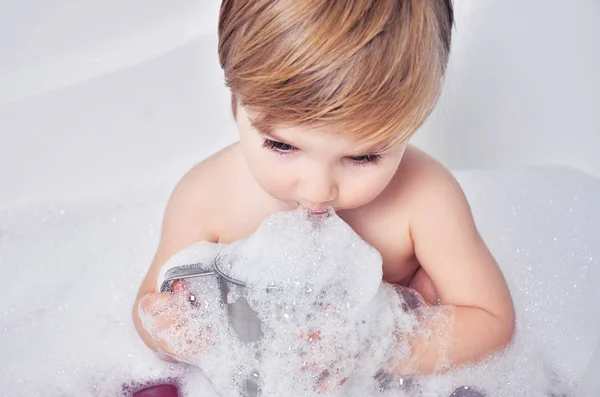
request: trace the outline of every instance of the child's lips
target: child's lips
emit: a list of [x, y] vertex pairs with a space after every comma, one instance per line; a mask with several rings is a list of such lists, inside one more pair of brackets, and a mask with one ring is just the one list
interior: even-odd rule
[[307, 214], [312, 215], [321, 215], [326, 214], [330, 211], [328, 209], [316, 210], [312, 210], [308, 208], [305, 207], [299, 203], [297, 204], [305, 210]]
[[300, 204], [299, 205], [305, 212], [309, 217], [311, 219], [322, 219], [327, 218], [331, 214], [330, 209], [325, 209], [313, 210], [305, 207]]

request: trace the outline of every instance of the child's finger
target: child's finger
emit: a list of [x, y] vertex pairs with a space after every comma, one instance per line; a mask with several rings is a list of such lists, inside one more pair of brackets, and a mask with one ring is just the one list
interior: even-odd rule
[[189, 290], [187, 283], [183, 280], [174, 280], [171, 286], [171, 289], [173, 293], [179, 293], [188, 292]]
[[299, 339], [308, 342], [313, 342], [317, 341], [321, 339], [321, 335], [320, 331], [311, 331], [306, 334], [303, 333], [299, 335]]
[[[310, 331], [307, 333], [301, 333], [298, 337], [299, 340], [308, 343], [314, 343], [320, 340], [321, 336], [320, 331]], [[300, 370], [301, 372], [314, 371], [317, 369], [317, 364], [314, 362], [308, 362], [304, 361], [301, 366]], [[300, 354], [304, 357], [309, 356], [309, 352], [308, 354], [303, 348]]]
[[155, 341], [155, 343], [158, 349], [160, 349], [160, 351], [164, 353], [171, 358], [176, 358], [174, 353], [171, 349], [169, 345], [165, 342], [161, 340], [157, 340], [159, 341]]
[[197, 304], [197, 299], [195, 295], [194, 294], [190, 292], [188, 284], [183, 280], [175, 280], [172, 284], [171, 289], [173, 293], [179, 293], [186, 294], [187, 298], [188, 301], [193, 305]]
[[415, 290], [423, 299], [426, 303], [430, 305], [434, 305], [438, 304], [439, 298], [437, 291], [433, 282], [427, 273], [421, 268], [420, 269], [409, 283], [409, 288]]
[[212, 343], [212, 334], [210, 329], [204, 329], [201, 334], [190, 331], [186, 324], [182, 324], [175, 327], [176, 332], [167, 336], [164, 340], [159, 338], [155, 340], [156, 346], [167, 355], [176, 360], [179, 361], [187, 362], [187, 360], [196, 356], [201, 352], [209, 348]]
[[319, 376], [317, 380], [317, 390], [320, 392], [325, 392], [334, 390], [334, 389], [343, 385], [347, 382], [348, 378], [346, 377], [340, 380], [336, 379], [328, 370], [324, 370]]
[[156, 330], [164, 330], [185, 323], [185, 318], [182, 318], [175, 313], [173, 303], [172, 296], [161, 293], [149, 293], [141, 299], [139, 304], [142, 311], [153, 319], [153, 328]]
[[141, 299], [139, 303], [139, 307], [145, 312], [149, 314], [165, 309], [168, 305], [170, 301], [170, 297], [164, 294], [160, 293], [148, 293]]

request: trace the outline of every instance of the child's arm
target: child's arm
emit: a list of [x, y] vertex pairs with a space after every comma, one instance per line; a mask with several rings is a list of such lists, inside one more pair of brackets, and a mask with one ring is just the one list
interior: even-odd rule
[[215, 185], [211, 174], [200, 164], [190, 171], [179, 183], [171, 196], [165, 212], [159, 245], [153, 261], [140, 287], [132, 309], [132, 314], [135, 327], [138, 333], [146, 345], [155, 351], [161, 348], [166, 351], [167, 346], [160, 346], [148, 333], [142, 325], [138, 312], [139, 303], [145, 297], [144, 304], [148, 306], [171, 298], [166, 294], [156, 293], [156, 285], [159, 272], [164, 263], [172, 256], [183, 249], [199, 241], [215, 242], [217, 237], [208, 225], [212, 224], [211, 219], [212, 210], [215, 200], [207, 193], [209, 187]]
[[[430, 341], [415, 339], [409, 341], [413, 348], [415, 367], [408, 370], [417, 373], [431, 373], [439, 370], [440, 359], [447, 360], [451, 367], [481, 359], [493, 351], [505, 347], [511, 340], [514, 330], [514, 310], [511, 297], [504, 278], [496, 262], [478, 233], [467, 201], [459, 185], [451, 174], [436, 163], [423, 165], [419, 172], [421, 179], [418, 191], [414, 197], [410, 228], [416, 256], [435, 286], [441, 305], [453, 306], [454, 322], [449, 328], [441, 323], [429, 324], [433, 331]], [[451, 345], [445, 354], [443, 344], [449, 340]], [[399, 367], [398, 372], [405, 372], [407, 367]]]

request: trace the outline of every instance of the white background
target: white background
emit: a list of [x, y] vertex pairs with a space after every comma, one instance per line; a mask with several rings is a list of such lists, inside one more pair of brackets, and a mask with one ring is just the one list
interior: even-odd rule
[[[216, 30], [219, 1], [106, 0], [81, 2], [29, 0], [0, 0], [0, 209], [101, 192], [143, 178], [153, 178], [166, 173], [176, 175], [237, 137], [229, 111], [228, 96], [217, 61]], [[568, 2], [541, 0], [455, 0], [457, 24], [452, 57], [443, 96], [436, 111], [414, 140], [452, 169], [510, 167], [528, 165], [565, 165], [600, 175], [600, 99], [600, 2], [593, 0], [572, 0]]]

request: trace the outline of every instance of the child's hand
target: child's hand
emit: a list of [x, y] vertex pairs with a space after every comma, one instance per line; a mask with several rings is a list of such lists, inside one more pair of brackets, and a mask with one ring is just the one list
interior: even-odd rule
[[[316, 329], [309, 329], [299, 337], [304, 347], [301, 351], [302, 362], [301, 371], [309, 374], [314, 381], [313, 390], [318, 393], [335, 391], [344, 385], [354, 370], [358, 355], [346, 349], [346, 344], [344, 338], [339, 338], [338, 332], [328, 327], [320, 330]], [[321, 317], [321, 322], [328, 323], [340, 311], [333, 302], [316, 302], [315, 306], [316, 310], [315, 317]]]
[[[301, 370], [310, 374], [315, 381], [315, 391], [319, 392], [332, 391], [341, 388], [356, 369], [363, 353], [368, 353], [369, 349], [368, 345], [363, 346], [364, 350], [354, 351], [343, 343], [343, 339], [337, 339], [335, 333], [325, 333], [320, 330], [310, 330], [299, 336], [305, 347], [301, 353], [303, 360]], [[414, 289], [390, 284], [389, 289], [401, 299], [394, 301], [399, 305], [398, 309], [414, 319], [416, 329], [411, 332], [403, 327], [396, 329], [394, 336], [399, 346], [408, 346], [413, 354], [398, 361], [395, 355], [389, 363], [382, 362], [383, 369], [407, 375], [414, 371], [414, 360], [418, 360], [422, 354], [429, 346], [427, 337], [419, 338], [421, 334], [419, 326], [423, 321], [429, 305], [427, 301]], [[339, 310], [329, 305], [321, 305], [320, 310], [331, 318]]]
[[330, 392], [335, 390], [346, 382], [351, 372], [351, 366], [340, 365], [342, 360], [328, 359], [324, 359], [321, 354], [316, 354], [317, 358], [313, 357], [314, 352], [322, 349], [323, 343], [320, 331], [312, 331], [305, 335], [301, 335], [300, 339], [307, 344], [307, 351], [303, 353], [304, 358], [301, 372], [309, 372], [315, 380], [313, 389], [317, 392]]
[[172, 293], [148, 293], [140, 301], [138, 311], [144, 327], [154, 340], [158, 350], [174, 360], [186, 362], [195, 357], [209, 346], [211, 342], [210, 327], [198, 321], [199, 315], [198, 311], [204, 310], [196, 302], [195, 296], [190, 293], [184, 281], [178, 280], [172, 284]]

